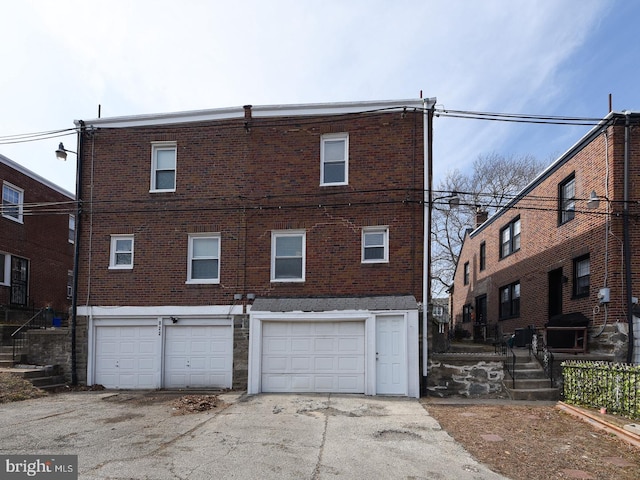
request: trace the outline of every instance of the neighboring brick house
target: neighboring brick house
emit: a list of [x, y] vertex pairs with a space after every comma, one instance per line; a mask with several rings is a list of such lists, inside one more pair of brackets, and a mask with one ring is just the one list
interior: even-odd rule
[[541, 329], [547, 324], [569, 327], [585, 323], [588, 327], [588, 344], [584, 344], [578, 332], [568, 332], [564, 342], [574, 341], [574, 345], [551, 345], [561, 350], [567, 347], [601, 353], [616, 361], [631, 361], [633, 332], [632, 307], [640, 293], [640, 260], [634, 251], [640, 246], [638, 227], [640, 185], [637, 173], [640, 169], [640, 137], [638, 130], [640, 114], [611, 113], [545, 170], [502, 209], [466, 235], [455, 271], [452, 315], [456, 328], [463, 328], [478, 336], [485, 325], [491, 333], [497, 329], [503, 335], [531, 326]]
[[421, 100], [245, 107], [165, 114], [98, 119], [76, 123], [81, 130], [80, 157], [83, 214], [79, 229], [80, 240], [78, 322], [87, 324], [87, 383], [117, 388], [243, 387], [250, 391], [349, 392], [419, 396], [418, 310], [423, 298], [424, 206], [425, 158], [429, 151], [433, 100]]
[[2, 206], [0, 218], [0, 307], [3, 311], [2, 320], [20, 310], [30, 310], [49, 307], [58, 312], [66, 314], [71, 302], [70, 282], [73, 266], [75, 216], [66, 213], [75, 210], [74, 195], [57, 186], [4, 156], [0, 155], [0, 180], [2, 191]]

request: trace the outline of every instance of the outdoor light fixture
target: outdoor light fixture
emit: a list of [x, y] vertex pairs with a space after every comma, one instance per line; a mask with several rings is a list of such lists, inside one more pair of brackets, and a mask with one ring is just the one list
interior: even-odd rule
[[586, 205], [588, 209], [597, 209], [599, 206], [600, 199], [596, 193], [595, 191], [592, 191]]
[[55, 151], [56, 155], [56, 156], [59, 160], [66, 161], [67, 157], [67, 153], [72, 153], [77, 155], [77, 153], [73, 151], [65, 149], [63, 143], [61, 142], [60, 141], [58, 149]]

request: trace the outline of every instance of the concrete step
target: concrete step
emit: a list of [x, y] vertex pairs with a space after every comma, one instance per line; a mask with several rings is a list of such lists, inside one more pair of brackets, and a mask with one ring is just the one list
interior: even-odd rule
[[65, 379], [64, 375], [54, 375], [56, 376], [33, 377], [27, 379], [35, 386], [39, 388], [44, 389], [51, 388], [56, 386], [65, 385]]
[[507, 392], [512, 400], [544, 401], [555, 401], [559, 400], [560, 396], [559, 388], [547, 388], [525, 389], [512, 389], [505, 386]]
[[11, 360], [0, 360], [0, 368], [11, 368], [14, 366], [14, 362], [12, 358]]
[[516, 380], [515, 384], [517, 389], [523, 389], [521, 390], [531, 389], [533, 390], [538, 389], [551, 388], [551, 382], [549, 378], [531, 379], [519, 379], [516, 376]]
[[520, 379], [538, 379], [547, 378], [543, 370], [539, 368], [537, 369], [522, 369], [516, 368], [515, 375], [516, 381]]

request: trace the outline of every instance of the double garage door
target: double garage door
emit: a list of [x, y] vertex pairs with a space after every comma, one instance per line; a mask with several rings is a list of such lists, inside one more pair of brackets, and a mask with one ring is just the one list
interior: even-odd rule
[[286, 322], [262, 322], [262, 340], [261, 383], [263, 392], [320, 392], [365, 393], [365, 325], [364, 321], [344, 322]]
[[141, 325], [137, 326], [97, 326], [95, 330], [94, 384], [100, 384], [107, 388], [122, 389], [192, 388], [230, 388], [232, 383], [233, 347], [233, 331], [231, 325], [160, 325]]

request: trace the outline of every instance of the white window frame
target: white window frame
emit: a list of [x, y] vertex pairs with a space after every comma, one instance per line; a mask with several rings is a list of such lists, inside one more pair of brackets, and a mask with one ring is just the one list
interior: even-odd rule
[[[380, 226], [378, 227], [367, 227], [362, 229], [361, 254], [361, 263], [389, 263], [389, 228], [386, 226]], [[369, 259], [365, 259], [366, 243], [366, 238], [368, 234], [383, 234], [383, 241], [382, 245], [370, 245], [369, 248], [373, 247], [378, 248], [383, 247], [383, 258]]]
[[[221, 235], [218, 233], [201, 233], [199, 234], [190, 234], [188, 241], [187, 275], [187, 284], [220, 284], [221, 260]], [[192, 278], [192, 264], [193, 260], [210, 260], [214, 259], [218, 261], [217, 270], [217, 278], [196, 279]], [[213, 256], [210, 256], [194, 258], [194, 241], [200, 239], [217, 239], [217, 250]]]
[[[2, 217], [6, 218], [19, 223], [23, 223], [23, 214], [24, 194], [24, 190], [8, 182], [3, 182], [2, 195], [1, 199], [2, 201], [1, 205], [2, 207]], [[13, 191], [18, 194], [19, 198], [19, 202], [16, 204], [12, 203], [10, 208], [14, 208], [14, 204], [18, 209], [18, 216], [16, 217], [10, 215], [5, 212], [5, 198], [4, 196], [5, 188]]]
[[[110, 250], [110, 258], [109, 269], [115, 269], [119, 270], [128, 269], [133, 269], [134, 263], [134, 250], [135, 248], [134, 235], [130, 234], [117, 234], [111, 235]], [[131, 253], [131, 262], [128, 264], [116, 264], [117, 253]], [[124, 250], [116, 251], [118, 240], [131, 240], [131, 250]]]
[[[286, 230], [284, 231], [272, 231], [271, 244], [271, 282], [291, 283], [294, 282], [304, 282], [306, 275], [306, 230]], [[277, 259], [276, 254], [277, 239], [287, 237], [302, 237], [302, 250], [301, 254], [302, 266], [301, 278], [276, 278], [276, 263]], [[296, 256], [297, 257], [282, 257], [285, 258], [300, 258]]]
[[[152, 143], [151, 167], [150, 190], [151, 193], [164, 192], [176, 192], [177, 176], [177, 146], [176, 142], [162, 142], [160, 143]], [[173, 188], [157, 188], [156, 184], [158, 167], [157, 169], [157, 154], [161, 151], [174, 151], [174, 166], [173, 170], [174, 174]]]
[[67, 281], [67, 299], [72, 299], [73, 293], [73, 270], [68, 270]]
[[[348, 185], [349, 179], [349, 133], [334, 133], [332, 134], [324, 134], [321, 138], [320, 185], [325, 186]], [[338, 140], [344, 140], [344, 181], [340, 182], [329, 182], [325, 181], [325, 163], [337, 163], [335, 162], [325, 162], [325, 143], [331, 141], [335, 141]]]
[[70, 214], [68, 219], [69, 225], [69, 230], [68, 234], [69, 234], [68, 242], [74, 245], [75, 241], [76, 217], [72, 214]]
[[0, 258], [4, 258], [3, 279], [0, 279], [0, 286], [10, 286], [11, 282], [10, 276], [11, 274], [11, 255], [9, 254], [0, 252]]

